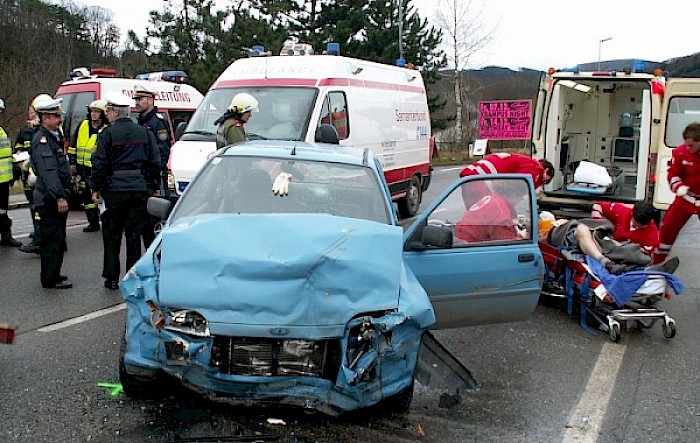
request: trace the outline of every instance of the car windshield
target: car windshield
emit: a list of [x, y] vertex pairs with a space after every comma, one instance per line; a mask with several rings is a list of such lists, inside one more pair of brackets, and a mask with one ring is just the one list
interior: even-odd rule
[[[370, 167], [318, 161], [301, 161], [264, 157], [221, 156], [212, 159], [190, 185], [169, 220], [173, 222], [181, 218], [205, 214], [226, 214], [323, 213], [339, 216], [369, 220], [387, 224], [391, 223], [390, 212], [384, 196], [383, 188], [375, 172]], [[291, 174], [287, 196], [276, 196], [272, 191], [274, 181]]]
[[259, 104], [258, 112], [254, 112], [246, 125], [246, 131], [249, 139], [264, 139], [300, 141], [304, 139], [317, 90], [316, 88], [286, 87], [244, 87], [236, 88], [217, 89], [209, 91], [191, 119], [183, 135], [182, 140], [188, 140], [188, 134], [200, 140], [202, 135], [210, 135], [213, 141], [218, 127], [213, 123], [224, 114], [236, 94], [245, 92], [255, 97]]

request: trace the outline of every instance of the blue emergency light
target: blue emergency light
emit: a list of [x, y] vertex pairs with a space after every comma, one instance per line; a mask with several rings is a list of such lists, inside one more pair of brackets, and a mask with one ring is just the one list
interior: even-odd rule
[[340, 43], [332, 42], [328, 42], [327, 45], [326, 50], [326, 54], [331, 55], [339, 56], [340, 54]]

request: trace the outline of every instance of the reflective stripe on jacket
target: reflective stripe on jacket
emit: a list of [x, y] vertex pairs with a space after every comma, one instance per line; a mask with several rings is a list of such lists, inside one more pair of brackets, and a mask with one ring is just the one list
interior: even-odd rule
[[10, 140], [3, 128], [0, 128], [0, 183], [4, 183], [12, 181], [13, 177], [12, 166], [12, 148]]

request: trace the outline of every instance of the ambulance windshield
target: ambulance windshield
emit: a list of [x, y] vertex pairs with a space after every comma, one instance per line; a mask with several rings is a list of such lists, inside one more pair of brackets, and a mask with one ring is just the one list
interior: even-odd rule
[[214, 89], [208, 92], [193, 116], [182, 136], [182, 140], [190, 140], [215, 139], [217, 128], [214, 122], [223, 115], [236, 94], [244, 92], [253, 95], [257, 100], [259, 105], [258, 112], [254, 112], [246, 125], [246, 132], [249, 139], [296, 140], [304, 139], [317, 92], [317, 88], [299, 87], [241, 87], [237, 88]]

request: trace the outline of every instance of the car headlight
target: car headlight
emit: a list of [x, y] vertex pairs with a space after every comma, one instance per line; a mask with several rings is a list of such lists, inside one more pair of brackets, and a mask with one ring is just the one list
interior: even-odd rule
[[163, 329], [195, 337], [211, 337], [207, 320], [200, 314], [194, 310], [178, 309], [170, 310], [163, 312], [152, 302], [148, 302], [151, 313], [150, 321], [152, 326], [157, 329]]

